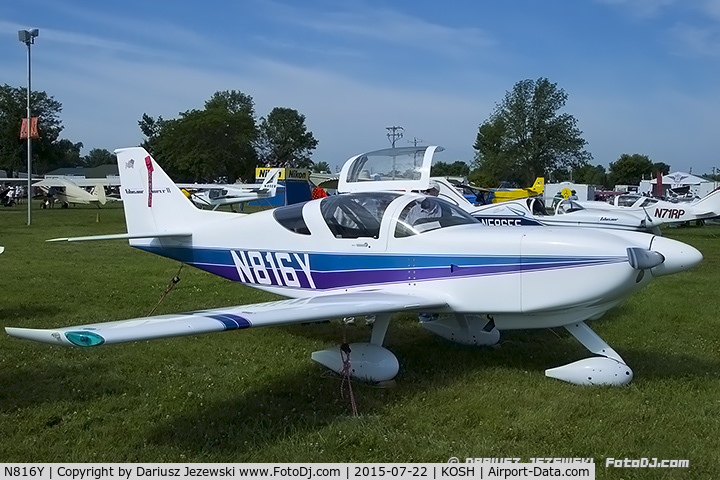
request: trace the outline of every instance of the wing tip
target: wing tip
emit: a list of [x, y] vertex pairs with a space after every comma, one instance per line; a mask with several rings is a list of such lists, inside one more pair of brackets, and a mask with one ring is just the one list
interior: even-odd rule
[[35, 341], [44, 343], [55, 344], [67, 344], [63, 340], [62, 335], [58, 332], [53, 330], [10, 327], [5, 327], [6, 333], [11, 337]]

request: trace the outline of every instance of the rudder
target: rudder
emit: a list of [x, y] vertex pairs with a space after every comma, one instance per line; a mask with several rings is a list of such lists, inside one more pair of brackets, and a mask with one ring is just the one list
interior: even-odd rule
[[538, 194], [542, 194], [544, 191], [544, 177], [537, 177], [533, 185], [531, 188], [532, 191]]
[[187, 198], [143, 147], [134, 147], [115, 150], [121, 182], [120, 191], [124, 206], [128, 234], [143, 234], [176, 230], [186, 227], [190, 219], [201, 213]]

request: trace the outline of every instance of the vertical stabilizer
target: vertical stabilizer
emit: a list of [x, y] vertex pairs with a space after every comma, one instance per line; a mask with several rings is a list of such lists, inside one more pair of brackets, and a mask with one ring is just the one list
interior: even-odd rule
[[107, 199], [105, 193], [105, 189], [103, 185], [96, 185], [93, 189], [92, 194], [98, 201], [101, 205], [105, 205], [107, 201]]
[[272, 168], [268, 173], [261, 187], [267, 189], [269, 198], [274, 197], [278, 186], [278, 182], [281, 169], [279, 168]]
[[538, 195], [543, 193], [544, 191], [544, 177], [537, 177], [533, 185], [530, 190], [531, 190], [536, 194]]
[[691, 209], [692, 213], [702, 218], [709, 218], [717, 216], [720, 216], [720, 188], [717, 188], [707, 195], [693, 204], [692, 203]]
[[194, 218], [198, 218], [203, 213], [194, 206], [143, 147], [134, 147], [115, 150], [117, 157], [121, 183], [120, 191], [124, 206], [128, 234], [136, 234], [161, 233], [186, 229]]

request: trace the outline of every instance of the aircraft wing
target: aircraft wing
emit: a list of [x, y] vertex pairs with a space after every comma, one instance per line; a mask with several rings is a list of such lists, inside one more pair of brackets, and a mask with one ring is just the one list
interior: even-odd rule
[[69, 242], [82, 241], [113, 240], [120, 239], [129, 240], [136, 239], [159, 238], [188, 237], [192, 237], [192, 232], [186, 231], [167, 231], [165, 232], [154, 232], [129, 234], [114, 234], [90, 236], [56, 238], [47, 240], [47, 242], [61, 242], [65, 241]]
[[120, 186], [119, 178], [84, 178], [50, 177], [34, 182], [32, 186], [43, 187], [65, 187], [70, 184], [81, 187], [94, 187], [99, 185], [104, 186]]
[[313, 185], [318, 186], [322, 188], [329, 189], [337, 189], [339, 180], [339, 175], [335, 174], [330, 174], [310, 173], [310, 181]]
[[233, 192], [241, 192], [245, 193], [259, 190], [266, 187], [261, 183], [251, 184], [209, 184], [187, 183], [178, 183], [177, 186], [181, 188], [196, 190], [227, 190]]
[[433, 299], [412, 295], [383, 293], [379, 290], [354, 293], [326, 295], [306, 298], [197, 311], [186, 313], [165, 315], [53, 329], [37, 329], [6, 327], [6, 331], [10, 336], [53, 344], [81, 346], [95, 346], [105, 344], [215, 332], [253, 327], [311, 322], [353, 315], [365, 315], [401, 311], [415, 311], [423, 309], [436, 309], [446, 306], [445, 301], [438, 298]]

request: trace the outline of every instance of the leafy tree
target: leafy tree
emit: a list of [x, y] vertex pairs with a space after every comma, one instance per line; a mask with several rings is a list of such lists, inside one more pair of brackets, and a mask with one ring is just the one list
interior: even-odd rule
[[515, 165], [508, 162], [508, 157], [504, 151], [504, 143], [507, 130], [502, 116], [496, 116], [491, 121], [487, 121], [480, 126], [474, 147], [477, 152], [474, 164], [475, 168], [470, 176], [471, 182], [478, 185], [497, 186], [502, 179], [509, 178], [517, 178]]
[[49, 152], [44, 155], [40, 155], [34, 164], [38, 172], [47, 172], [59, 168], [70, 168], [84, 165], [80, 153], [83, 146], [83, 142], [74, 143], [66, 139], [61, 139], [53, 143]]
[[577, 183], [593, 185], [601, 187], [607, 186], [608, 182], [608, 176], [605, 167], [601, 165], [594, 166], [587, 164], [574, 169], [566, 168], [561, 168], [552, 172], [550, 176], [550, 181], [557, 182], [571, 181]]
[[577, 183], [606, 187], [611, 187], [608, 183], [608, 176], [605, 167], [602, 165], [593, 166], [588, 164], [580, 167], [572, 171], [573, 180]]
[[305, 116], [290, 108], [275, 107], [266, 118], [261, 118], [259, 128], [260, 133], [259, 140], [257, 144], [260, 158], [264, 165], [276, 167], [309, 168], [313, 165], [309, 155], [317, 146], [318, 142], [311, 132], [307, 131], [305, 123]]
[[105, 149], [93, 148], [87, 155], [83, 157], [83, 163], [85, 167], [96, 167], [101, 165], [112, 164], [116, 163], [116, 155]]
[[662, 162], [657, 162], [652, 164], [652, 169], [653, 173], [655, 173], [659, 172], [663, 175], [665, 175], [669, 174], [671, 166]]
[[231, 183], [240, 177], [248, 181], [254, 177], [254, 170], [257, 163], [257, 156], [253, 146], [256, 141], [258, 134], [254, 116], [254, 106], [252, 98], [244, 93], [233, 90], [215, 93], [206, 103], [203, 110], [191, 110], [180, 113], [177, 119], [165, 120], [160, 117], [156, 120], [145, 113], [139, 122], [139, 126], [148, 139], [142, 144], [150, 151], [169, 173], [179, 180], [202, 181], [208, 182], [223, 178]]
[[238, 91], [233, 90], [229, 91], [215, 92], [211, 98], [206, 102], [205, 106], [206, 110], [219, 109], [224, 110], [233, 115], [239, 114], [254, 118], [255, 114], [254, 109], [254, 101], [251, 96]]
[[635, 154], [622, 154], [618, 160], [609, 164], [609, 180], [612, 185], [622, 184], [631, 185], [638, 185], [643, 178], [650, 178], [653, 173], [653, 164], [647, 155]]
[[[22, 121], [27, 115], [27, 90], [23, 88], [16, 88], [5, 84], [0, 89], [0, 167], [9, 173], [26, 170], [26, 139], [19, 139]], [[38, 127], [40, 138], [32, 139], [33, 153], [33, 164], [37, 173], [43, 173], [57, 161], [64, 158], [66, 151], [66, 145], [60, 146], [55, 145], [63, 128], [59, 116], [63, 106], [52, 97], [41, 91], [31, 91], [31, 115], [38, 118]]]
[[514, 181], [527, 186], [538, 176], [546, 176], [551, 172], [563, 168], [577, 168], [586, 164], [592, 157], [583, 147], [588, 143], [581, 137], [582, 133], [577, 127], [577, 120], [570, 114], [557, 112], [565, 106], [567, 94], [545, 78], [534, 80], [524, 80], [516, 83], [511, 92], [507, 92], [503, 100], [496, 108], [487, 121], [480, 125], [474, 146], [476, 153], [475, 166], [479, 171], [473, 177], [487, 179], [496, 184], [501, 180]]
[[439, 161], [431, 166], [431, 176], [449, 177], [450, 176], [467, 176], [470, 172], [470, 168], [468, 164], [462, 161], [456, 161], [451, 164]]
[[140, 145], [155, 156], [159, 155], [157, 143], [164, 121], [160, 115], [157, 120], [143, 112], [141, 120], [138, 123], [142, 133], [146, 138]]
[[311, 168], [311, 171], [315, 173], [331, 173], [331, 169], [329, 164], [328, 163], [324, 161], [319, 161], [321, 162], [314, 162]]

